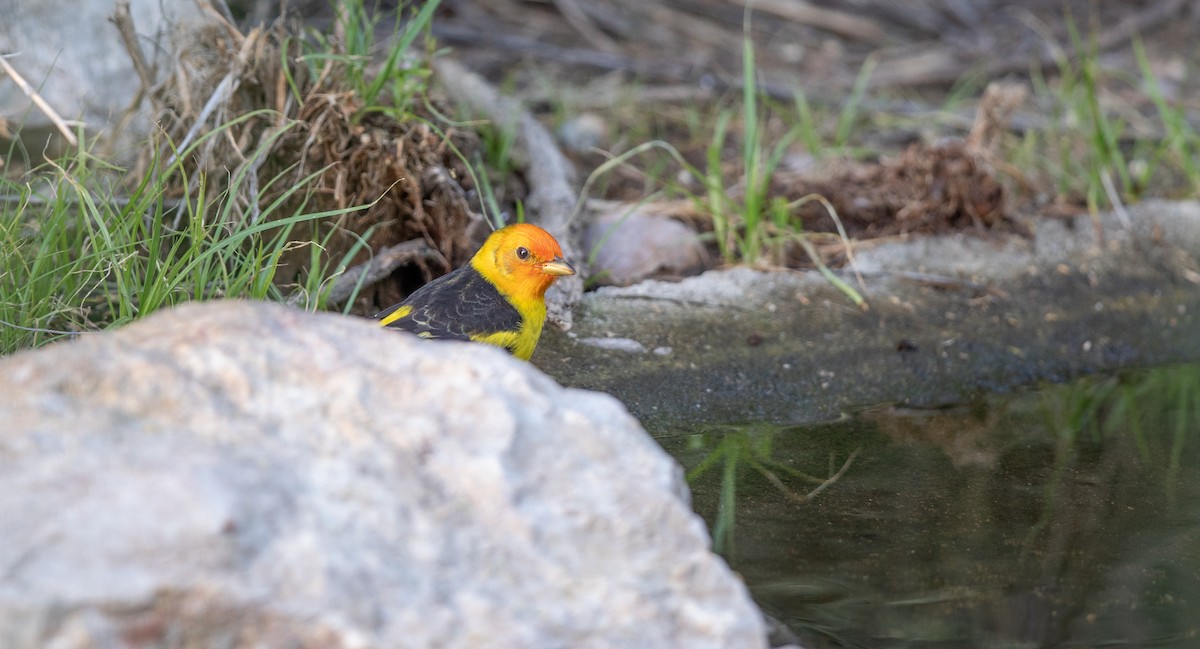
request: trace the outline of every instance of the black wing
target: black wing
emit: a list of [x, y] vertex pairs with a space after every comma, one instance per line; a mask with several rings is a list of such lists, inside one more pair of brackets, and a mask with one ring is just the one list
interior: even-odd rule
[[522, 322], [520, 314], [497, 289], [469, 264], [423, 286], [402, 302], [378, 314], [377, 318], [382, 319], [402, 308], [411, 307], [411, 311], [386, 325], [432, 338], [469, 340], [474, 336], [519, 329]]

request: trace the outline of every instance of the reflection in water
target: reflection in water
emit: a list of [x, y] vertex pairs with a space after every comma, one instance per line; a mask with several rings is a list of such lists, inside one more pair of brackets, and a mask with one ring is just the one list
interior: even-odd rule
[[[841, 422], [784, 428], [758, 425], [662, 438], [663, 445], [689, 468], [696, 508], [713, 525], [715, 539], [765, 610], [787, 623], [811, 647], [1183, 647], [1200, 646], [1200, 366], [1185, 366], [1084, 381], [1016, 395], [987, 397], [962, 408], [921, 412], [876, 409]], [[804, 497], [845, 466], [857, 449], [862, 449], [840, 478], [805, 503]]]

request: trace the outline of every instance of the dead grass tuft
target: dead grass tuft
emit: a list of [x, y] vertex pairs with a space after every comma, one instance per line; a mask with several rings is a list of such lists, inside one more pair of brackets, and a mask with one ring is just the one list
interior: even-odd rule
[[[271, 27], [243, 33], [214, 11], [215, 25], [200, 32], [164, 82], [146, 90], [162, 129], [152, 148], [141, 157], [138, 178], [155, 165], [173, 162], [177, 152], [195, 145], [170, 191], [176, 198], [203, 190], [208, 197], [234, 192], [238, 212], [227, 227], [303, 212], [309, 213], [367, 207], [334, 216], [292, 233], [294, 241], [320, 243], [322, 264], [337, 263], [364, 238], [367, 245], [352, 261], [362, 263], [375, 251], [407, 241], [423, 240], [428, 248], [401, 260], [413, 287], [385, 281], [362, 296], [364, 310], [395, 302], [416, 285], [467, 261], [483, 218], [471, 210], [463, 185], [469, 175], [453, 149], [469, 153], [480, 146], [474, 133], [452, 130], [445, 137], [430, 125], [433, 120], [427, 109], [415, 108], [411, 119], [399, 120], [385, 112], [368, 109], [345, 81], [344, 62], [329, 57], [314, 75], [300, 58], [305, 53], [298, 25], [281, 20]], [[298, 283], [311, 270], [312, 250], [298, 244], [282, 258], [276, 281], [283, 285]], [[309, 178], [308, 188], [268, 214], [266, 207]]]
[[[833, 206], [850, 237], [864, 239], [913, 234], [938, 234], [962, 230], [979, 232], [1004, 231], [1028, 234], [1026, 228], [1010, 216], [1007, 190], [994, 170], [1000, 164], [997, 150], [1011, 114], [1027, 98], [1025, 87], [1018, 85], [992, 84], [985, 93], [969, 136], [963, 140], [952, 140], [932, 145], [914, 144], [896, 156], [872, 162], [841, 161], [811, 175], [776, 176], [774, 191], [792, 201], [813, 193], [825, 196]], [[806, 232], [835, 232], [837, 226], [821, 204], [810, 201], [799, 210]], [[1004, 169], [1017, 182], [1025, 182], [1018, 169]]]
[[[898, 156], [873, 163], [840, 163], [816, 178], [777, 179], [777, 192], [791, 201], [813, 193], [826, 197], [835, 208], [848, 234], [856, 238], [871, 238], [905, 234], [933, 234], [966, 229], [980, 231], [1013, 229], [1006, 212], [1005, 190], [982, 161], [962, 143], [954, 142], [935, 146], [913, 145]], [[820, 203], [808, 203], [799, 210], [805, 230], [812, 232], [832, 232], [836, 230], [834, 221]]]

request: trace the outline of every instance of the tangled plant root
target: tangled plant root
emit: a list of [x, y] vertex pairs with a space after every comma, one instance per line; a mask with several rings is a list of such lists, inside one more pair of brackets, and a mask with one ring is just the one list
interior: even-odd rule
[[[216, 21], [195, 33], [166, 79], [143, 91], [150, 98], [160, 129], [152, 147], [143, 154], [137, 170], [142, 176], [156, 166], [165, 170], [178, 160], [179, 170], [168, 179], [169, 199], [190, 196], [225, 197], [236, 209], [219, 215], [213, 202], [190, 215], [230, 229], [298, 213], [334, 212], [331, 216], [291, 229], [290, 238], [297, 243], [281, 258], [275, 281], [283, 287], [300, 283], [312, 269], [312, 245], [318, 245], [323, 269], [341, 261], [362, 265], [376, 252], [410, 241], [424, 241], [420, 254], [389, 258], [389, 263], [411, 267], [405, 276], [417, 284], [465, 262], [473, 251], [482, 217], [471, 209], [462, 181], [469, 176], [455, 149], [469, 153], [480, 145], [473, 133], [455, 130], [439, 133], [421, 107], [401, 121], [388, 111], [364, 110], [363, 100], [345, 85], [344, 62], [328, 56], [314, 74], [301, 58], [306, 50], [298, 26], [281, 20], [269, 28], [241, 32], [210, 7]], [[412, 287], [383, 281], [359, 296], [363, 311], [397, 301]], [[183, 210], [170, 225], [179, 228]]]

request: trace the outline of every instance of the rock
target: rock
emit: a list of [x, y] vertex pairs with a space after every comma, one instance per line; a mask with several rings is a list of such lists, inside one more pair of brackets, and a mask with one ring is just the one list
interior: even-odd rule
[[557, 129], [556, 134], [565, 147], [577, 153], [590, 153], [593, 149], [603, 146], [608, 139], [608, 126], [606, 120], [596, 113], [584, 112], [566, 121]]
[[[81, 120], [90, 134], [112, 139], [114, 129], [142, 85], [116, 28], [108, 19], [115, 14], [117, 0], [0, 0], [0, 52], [13, 55], [8, 62], [64, 120]], [[130, 10], [147, 64], [166, 75], [178, 64], [178, 53], [197, 40], [195, 34], [216, 21], [192, 0], [129, 0]], [[46, 134], [58, 134], [50, 121], [13, 82], [0, 83], [0, 117], [11, 120], [25, 135], [27, 149], [40, 151], [45, 145]], [[132, 156], [132, 147], [148, 135], [153, 121], [143, 111], [112, 144], [120, 157]]]
[[620, 351], [633, 354], [639, 354], [646, 353], [646, 348], [640, 343], [635, 340], [627, 338], [605, 337], [590, 337], [577, 340], [581, 344], [603, 349], [615, 351]]
[[112, 333], [101, 334], [0, 360], [0, 582], [0, 647], [94, 647], [765, 647], [765, 628], [743, 585], [709, 549], [704, 524], [689, 508], [680, 469], [611, 396], [562, 388], [534, 368], [485, 345], [424, 341], [347, 317], [310, 314], [261, 303], [231, 302], [183, 306]]
[[706, 265], [707, 255], [695, 232], [679, 221], [638, 212], [631, 206], [625, 206], [596, 217], [584, 232], [584, 251], [596, 251], [591, 280], [600, 285], [629, 286], [657, 274], [683, 276], [695, 274]]

